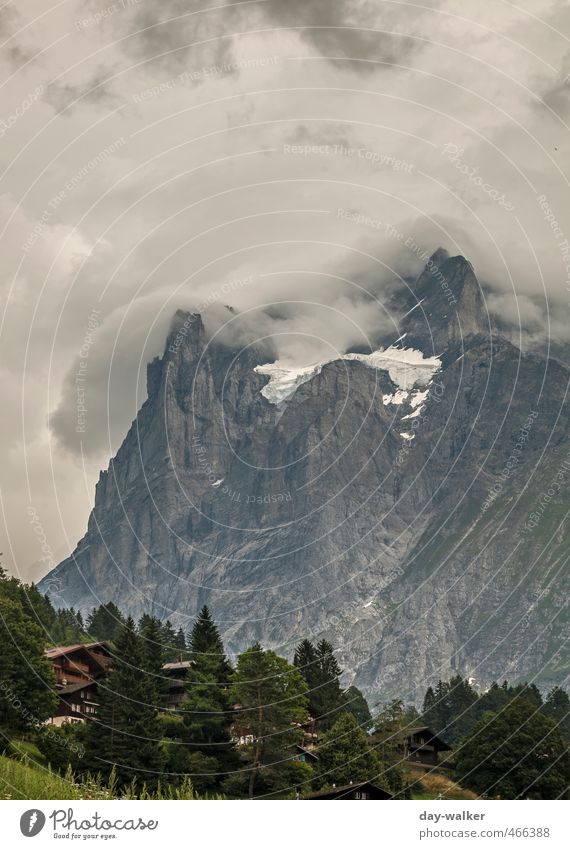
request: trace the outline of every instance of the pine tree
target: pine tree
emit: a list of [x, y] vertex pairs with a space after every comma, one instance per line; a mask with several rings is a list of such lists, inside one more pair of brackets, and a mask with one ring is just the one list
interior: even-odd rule
[[149, 683], [148, 700], [158, 708], [163, 707], [166, 690], [166, 681], [163, 671], [163, 650], [161, 638], [161, 623], [157, 618], [148, 617], [141, 629], [139, 625], [139, 634], [141, 639], [142, 649], [143, 666], [147, 674]]
[[467, 680], [458, 675], [450, 679], [448, 686], [447, 702], [449, 710], [446, 727], [442, 729], [443, 737], [451, 743], [461, 740], [473, 727], [477, 720], [477, 707], [478, 695], [474, 689]]
[[[294, 656], [294, 664], [300, 671], [307, 684], [309, 701], [309, 712], [317, 721], [318, 727], [322, 730], [329, 728], [335, 721], [341, 711], [351, 709], [346, 707], [347, 697], [342, 688], [340, 681], [342, 671], [334, 655], [333, 648], [328, 640], [322, 639], [316, 646], [305, 638], [297, 647]], [[351, 700], [356, 696], [353, 692]]]
[[204, 605], [192, 630], [188, 646], [194, 669], [201, 674], [208, 676], [212, 675], [221, 684], [227, 684], [232, 671], [229, 663], [226, 657], [223, 642], [217, 627], [213, 621], [208, 607]]
[[427, 690], [423, 701], [422, 712], [423, 717], [428, 721], [428, 717], [429, 718], [436, 704], [435, 694], [433, 689], [430, 685]]
[[129, 616], [117, 638], [113, 661], [113, 670], [100, 684], [98, 689], [99, 707], [97, 717], [90, 721], [86, 735], [86, 753], [82, 767], [109, 776], [114, 766], [120, 786], [126, 785], [136, 778], [141, 785], [144, 781], [149, 786], [155, 786], [160, 775], [163, 760], [160, 743], [156, 709], [152, 702], [154, 683], [144, 669], [145, 658], [141, 638], [137, 635], [133, 620]]
[[111, 601], [106, 604], [100, 605], [100, 608], [93, 608], [87, 619], [87, 630], [92, 639], [100, 641], [109, 641], [114, 642], [121, 630], [124, 620], [122, 613], [114, 603]]
[[180, 627], [176, 633], [175, 640], [175, 645], [182, 653], [186, 653], [187, 647], [185, 635], [181, 627]]
[[332, 644], [323, 638], [317, 645], [316, 649], [318, 662], [318, 700], [319, 704], [318, 719], [319, 727], [324, 730], [331, 727], [335, 722], [343, 708], [343, 692], [340, 680], [342, 671], [334, 655]]
[[298, 669], [271, 651], [265, 651], [257, 644], [239, 655], [231, 696], [232, 700], [240, 706], [236, 716], [236, 724], [245, 736], [252, 735], [253, 742], [241, 748], [241, 753], [249, 769], [248, 795], [251, 799], [259, 785], [273, 789], [277, 788], [284, 773], [293, 756], [292, 747], [302, 739], [300, 724], [307, 720], [307, 686]]
[[[187, 674], [187, 696], [177, 712], [182, 718], [182, 726], [179, 733], [181, 746], [169, 748], [173, 771], [182, 771], [189, 775], [198, 792], [209, 792], [217, 789], [225, 774], [238, 766], [230, 734], [232, 715], [228, 699], [228, 681], [231, 669], [226, 658], [222, 640], [207, 608], [203, 608], [199, 619], [193, 629], [189, 654], [192, 659], [192, 668]], [[177, 635], [178, 646], [187, 646], [181, 628]]]
[[570, 740], [570, 699], [566, 691], [556, 686], [550, 690], [542, 708], [543, 714], [555, 722], [560, 733], [566, 740]]
[[348, 713], [352, 714], [362, 729], [367, 730], [371, 728], [373, 724], [373, 720], [368, 703], [363, 694], [357, 687], [351, 685], [343, 694], [343, 700], [342, 709]]
[[166, 662], [174, 662], [178, 660], [180, 653], [179, 649], [175, 646], [176, 640], [176, 633], [171, 623], [168, 619], [161, 627], [161, 639], [163, 650], [163, 655]]

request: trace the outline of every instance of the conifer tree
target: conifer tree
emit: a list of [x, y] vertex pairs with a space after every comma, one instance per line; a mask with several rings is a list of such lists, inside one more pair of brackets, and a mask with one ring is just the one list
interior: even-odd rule
[[87, 630], [92, 639], [102, 641], [110, 641], [114, 642], [121, 630], [124, 620], [122, 613], [114, 603], [111, 601], [92, 610], [87, 619]]
[[148, 677], [149, 688], [148, 693], [148, 700], [159, 708], [163, 707], [167, 683], [162, 669], [164, 661], [163, 656], [163, 648], [161, 638], [161, 624], [159, 620], [149, 616], [145, 621], [143, 627], [138, 629], [141, 638], [143, 665]]
[[161, 640], [163, 648], [163, 655], [166, 662], [174, 662], [178, 660], [181, 651], [176, 646], [176, 633], [171, 622], [168, 620], [161, 625]]
[[194, 669], [202, 674], [211, 675], [221, 684], [227, 684], [232, 670], [226, 657], [223, 642], [218, 629], [213, 621], [208, 607], [204, 605], [192, 630], [189, 641], [189, 650]]
[[299, 670], [307, 684], [308, 689], [309, 711], [313, 717], [317, 717], [321, 711], [321, 694], [319, 688], [322, 682], [321, 671], [316, 649], [312, 642], [305, 638], [297, 647], [295, 651], [293, 663]]
[[318, 690], [320, 706], [319, 713], [319, 724], [322, 729], [330, 728], [336, 721], [343, 706], [343, 692], [340, 680], [342, 671], [334, 655], [332, 644], [323, 638], [317, 645], [316, 649], [318, 661], [318, 673], [319, 681]]
[[570, 699], [567, 692], [558, 686], [554, 686], [548, 693], [542, 709], [544, 715], [553, 720], [556, 724], [559, 731], [566, 740], [570, 740]]
[[182, 653], [186, 653], [187, 647], [185, 635], [181, 627], [180, 627], [176, 633], [175, 640], [175, 645]]
[[112, 672], [100, 682], [98, 689], [99, 706], [98, 715], [88, 724], [85, 743], [87, 752], [82, 767], [108, 777], [114, 766], [119, 784], [124, 785], [136, 778], [140, 786], [144, 781], [149, 786], [155, 786], [159, 777], [163, 760], [160, 745], [156, 706], [152, 702], [154, 684], [144, 669], [145, 660], [141, 638], [137, 634], [133, 620], [129, 616], [116, 640]]
[[203, 607], [192, 631], [189, 643], [192, 666], [186, 677], [188, 681], [186, 698], [180, 709], [183, 719], [183, 731], [182, 738], [187, 747], [186, 768], [198, 790], [207, 791], [215, 789], [221, 781], [225, 772], [229, 772], [238, 765], [230, 735], [232, 716], [228, 698], [231, 669], [226, 657], [222, 639], [207, 607]]
[[[317, 721], [319, 728], [323, 730], [330, 727], [338, 719], [339, 712], [350, 709], [346, 707], [347, 697], [342, 689], [340, 678], [342, 671], [334, 656], [333, 647], [327, 640], [323, 639], [316, 646], [305, 638], [296, 648], [294, 658], [294, 663], [307, 683], [310, 713]], [[352, 699], [356, 696], [353, 692]]]

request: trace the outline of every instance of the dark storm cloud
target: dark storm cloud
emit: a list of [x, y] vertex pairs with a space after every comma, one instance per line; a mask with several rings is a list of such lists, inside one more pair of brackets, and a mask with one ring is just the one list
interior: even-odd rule
[[183, 0], [167, 0], [156, 6], [148, 5], [137, 12], [130, 25], [131, 38], [127, 39], [124, 46], [129, 55], [138, 60], [152, 60], [153, 64], [164, 66], [174, 71], [188, 68], [189, 59], [211, 65], [231, 65], [233, 58], [232, 35], [241, 18], [240, 5], [250, 7], [248, 3], [218, 10], [214, 4], [210, 8], [202, 2]]
[[321, 55], [332, 61], [352, 60], [355, 70], [367, 72], [376, 70], [379, 63], [393, 64], [402, 60], [420, 45], [419, 41], [393, 31], [404, 16], [407, 20], [407, 31], [411, 30], [410, 9], [404, 4], [400, 8], [363, 0], [345, 0], [341, 3], [328, 0], [289, 0], [285, 2], [274, 0], [264, 7], [266, 16], [278, 25], [298, 28], [302, 38], [314, 46]]
[[[168, 0], [153, 8], [145, 7], [136, 14], [131, 31], [134, 35], [125, 42], [125, 48], [131, 56], [151, 60], [178, 70], [192, 59], [194, 64], [201, 52], [206, 64], [233, 64], [235, 36], [248, 31], [274, 27], [295, 30], [301, 39], [316, 49], [318, 53], [333, 63], [351, 63], [354, 71], [372, 72], [383, 64], [395, 64], [405, 60], [413, 52], [421, 48], [422, 40], [408, 37], [407, 33], [414, 33], [422, 14], [405, 3], [395, 6], [364, 0], [268, 0], [206, 7], [201, 3], [182, 0]], [[209, 42], [196, 48], [200, 42]]]

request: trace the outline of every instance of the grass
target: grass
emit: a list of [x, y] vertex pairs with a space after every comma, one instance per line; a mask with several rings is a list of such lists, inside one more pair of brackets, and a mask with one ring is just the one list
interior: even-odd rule
[[46, 762], [44, 757], [38, 748], [35, 744], [27, 740], [14, 739], [9, 744], [5, 753], [8, 757], [25, 761], [30, 761], [41, 766], [46, 766]]
[[479, 798], [475, 793], [462, 787], [456, 783], [449, 777], [437, 771], [424, 772], [411, 769], [408, 774], [408, 778], [413, 782], [412, 793], [414, 799], [425, 800], [432, 800], [437, 799], [441, 796], [446, 800], [473, 800]]
[[[0, 756], [0, 800], [92, 800], [131, 799], [154, 800], [194, 800], [198, 798], [193, 789], [190, 779], [186, 779], [177, 787], [167, 785], [163, 787], [159, 785], [156, 791], [148, 791], [144, 785], [138, 786], [135, 779], [128, 787], [119, 790], [112, 775], [108, 782], [103, 782], [99, 776], [88, 776], [79, 780], [69, 768], [64, 778], [55, 773], [48, 767], [42, 766], [23, 753], [17, 757]], [[201, 798], [221, 799], [221, 796], [208, 796]]]
[[15, 799], [19, 800], [30, 799], [44, 800], [57, 799], [79, 799], [84, 798], [74, 784], [65, 779], [58, 776], [46, 768], [40, 768], [17, 759], [0, 756], [0, 800]]

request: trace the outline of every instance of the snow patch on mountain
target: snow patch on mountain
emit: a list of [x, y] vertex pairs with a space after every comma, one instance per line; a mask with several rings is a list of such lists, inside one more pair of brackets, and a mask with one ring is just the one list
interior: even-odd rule
[[[426, 387], [442, 366], [439, 357], [425, 357], [422, 352], [412, 348], [402, 348], [391, 346], [385, 350], [376, 351], [369, 354], [345, 354], [340, 357], [305, 366], [289, 365], [280, 361], [255, 367], [255, 372], [270, 377], [269, 382], [260, 391], [269, 402], [277, 405], [291, 398], [299, 386], [307, 382], [320, 373], [323, 367], [329, 363], [339, 360], [360, 362], [370, 368], [385, 370], [399, 389], [394, 395], [382, 396], [385, 404], [400, 404], [408, 399], [408, 393], [415, 387]], [[410, 402], [414, 406], [421, 404], [427, 395], [427, 391], [414, 393]]]

